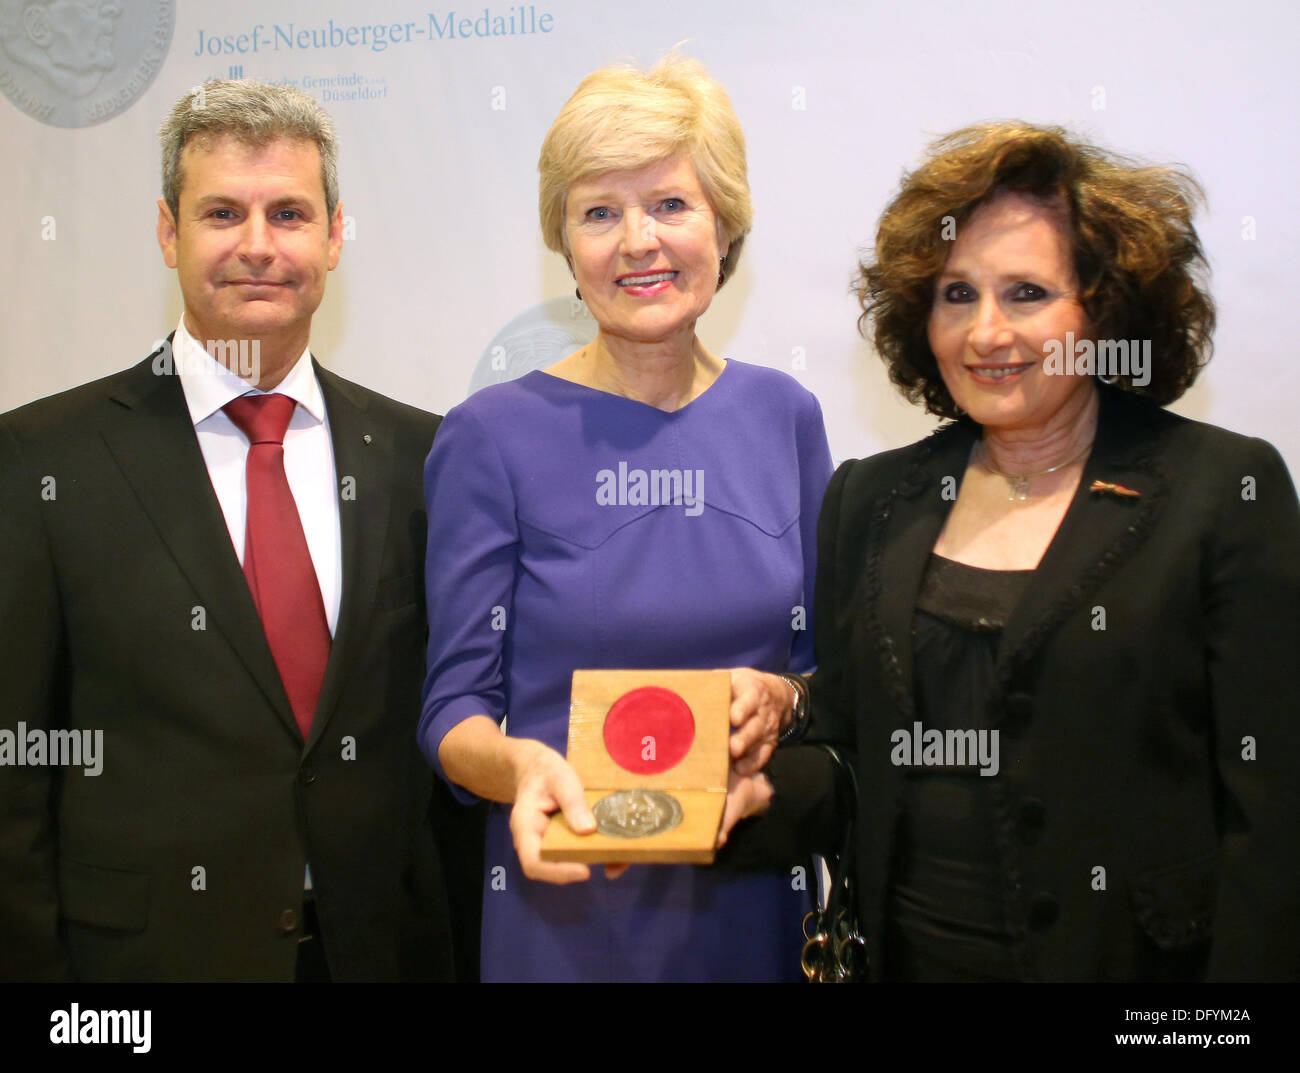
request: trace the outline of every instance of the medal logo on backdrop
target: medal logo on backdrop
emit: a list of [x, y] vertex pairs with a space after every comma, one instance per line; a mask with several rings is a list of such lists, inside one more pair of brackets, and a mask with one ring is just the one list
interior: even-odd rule
[[514, 318], [494, 336], [478, 359], [467, 392], [467, 396], [486, 386], [518, 378], [532, 371], [546, 368], [593, 341], [597, 333], [597, 325], [584, 303], [572, 296], [551, 299], [530, 308]]
[[153, 82], [168, 54], [175, 25], [176, 0], [0, 0], [0, 89], [17, 108], [46, 125], [67, 128], [87, 127], [108, 120], [129, 108]]

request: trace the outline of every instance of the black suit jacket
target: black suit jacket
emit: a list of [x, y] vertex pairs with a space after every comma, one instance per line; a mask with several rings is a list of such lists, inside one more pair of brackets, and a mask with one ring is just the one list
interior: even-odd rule
[[328, 961], [335, 980], [451, 979], [453, 971], [445, 889], [430, 822], [432, 777], [414, 745], [426, 632], [422, 574], [426, 527], [420, 473], [440, 418], [380, 396], [316, 367], [328, 414], [340, 490], [343, 585], [336, 635], [309, 739], [301, 740], [226, 528], [176, 376], [154, 374], [152, 357], [133, 368], [0, 417], [0, 676], [5, 700], [0, 728], [103, 730], [102, 774], [45, 767], [0, 766], [0, 976], [13, 979], [174, 980], [293, 980], [306, 865], [309, 861]]
[[[1075, 498], [1001, 639], [987, 717], [1000, 733], [997, 826], [1005, 912], [1025, 978], [1050, 980], [1300, 978], [1300, 629], [1300, 509], [1283, 461], [1269, 444], [1181, 418], [1118, 390], [1103, 387], [1098, 435]], [[891, 732], [914, 724], [911, 623], [922, 575], [950, 506], [979, 430], [968, 422], [948, 426], [921, 443], [841, 466], [829, 486], [820, 523], [816, 618], [818, 662], [810, 738], [853, 748], [861, 792], [857, 820], [859, 906], [877, 978], [890, 972], [880, 955], [904, 769], [891, 764]], [[771, 768], [777, 793], [772, 813], [743, 832], [735, 859], [766, 849], [833, 848], [829, 768], [819, 750], [779, 750]], [[1097, 479], [1137, 491], [1138, 497], [1089, 490]]]

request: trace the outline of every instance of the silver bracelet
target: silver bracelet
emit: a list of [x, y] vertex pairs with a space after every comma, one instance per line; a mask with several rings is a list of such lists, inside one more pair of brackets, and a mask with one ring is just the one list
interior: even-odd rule
[[778, 743], [782, 745], [800, 740], [807, 729], [809, 710], [809, 695], [806, 679], [800, 675], [779, 672], [780, 677], [790, 685], [794, 695], [791, 724], [779, 734]]

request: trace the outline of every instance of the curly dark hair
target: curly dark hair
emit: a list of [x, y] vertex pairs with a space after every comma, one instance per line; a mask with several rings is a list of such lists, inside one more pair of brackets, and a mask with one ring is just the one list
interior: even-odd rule
[[1068, 207], [1080, 300], [1098, 339], [1150, 339], [1152, 359], [1149, 382], [1139, 388], [1130, 377], [1116, 377], [1116, 385], [1164, 405], [1178, 399], [1191, 385], [1210, 356], [1216, 309], [1201, 280], [1209, 269], [1191, 218], [1204, 193], [1195, 179], [1179, 168], [1146, 166], [1073, 138], [1065, 130], [1013, 121], [967, 127], [935, 140], [921, 166], [905, 175], [899, 191], [881, 215], [873, 256], [863, 259], [855, 284], [862, 310], [858, 327], [888, 366], [890, 378], [909, 400], [944, 418], [961, 416], [944, 383], [926, 334], [936, 282], [949, 256], [954, 222], [958, 227], [980, 206], [1001, 193], [1018, 193]]

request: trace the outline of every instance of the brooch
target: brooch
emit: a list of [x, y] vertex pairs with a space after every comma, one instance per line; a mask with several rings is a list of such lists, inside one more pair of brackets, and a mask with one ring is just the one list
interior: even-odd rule
[[1140, 497], [1140, 492], [1122, 485], [1098, 480], [1094, 480], [1090, 486], [1089, 491], [1093, 493], [1110, 493], [1121, 497], [1134, 498]]

